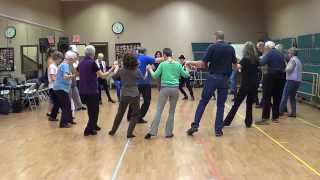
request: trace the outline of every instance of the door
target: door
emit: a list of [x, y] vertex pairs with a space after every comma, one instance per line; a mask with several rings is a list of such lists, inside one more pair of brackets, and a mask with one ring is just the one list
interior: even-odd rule
[[91, 42], [90, 44], [94, 46], [96, 50], [95, 58], [97, 58], [97, 56], [99, 53], [103, 53], [104, 55], [104, 59], [106, 63], [107, 66], [109, 66], [109, 62], [108, 47], [108, 43], [106, 42]]

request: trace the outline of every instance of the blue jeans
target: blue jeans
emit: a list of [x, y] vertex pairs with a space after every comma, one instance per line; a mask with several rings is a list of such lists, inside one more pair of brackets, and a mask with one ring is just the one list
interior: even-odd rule
[[230, 88], [232, 92], [236, 92], [236, 87], [237, 83], [236, 78], [238, 70], [237, 72], [237, 70], [233, 70], [231, 75], [229, 79], [230, 83]]
[[294, 81], [288, 80], [285, 85], [283, 92], [281, 101], [280, 106], [280, 113], [286, 112], [285, 111], [288, 99], [290, 98], [290, 102], [292, 110], [292, 114], [296, 114], [296, 95], [299, 88], [300, 82], [296, 81]]
[[198, 105], [195, 115], [194, 122], [192, 123], [192, 127], [194, 128], [198, 128], [203, 114], [206, 107], [213, 95], [216, 90], [218, 91], [217, 102], [217, 107], [215, 125], [215, 132], [218, 133], [222, 131], [224, 114], [225, 103], [227, 99], [228, 91], [228, 76], [224, 75], [214, 74], [209, 74], [204, 86], [201, 99]]
[[121, 89], [121, 81], [116, 80], [115, 82], [114, 80], [114, 84], [116, 89], [116, 93], [119, 101], [120, 101]]

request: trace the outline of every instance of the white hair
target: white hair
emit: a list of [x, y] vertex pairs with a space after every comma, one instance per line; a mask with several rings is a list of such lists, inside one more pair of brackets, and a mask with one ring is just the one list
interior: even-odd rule
[[78, 53], [78, 50], [76, 45], [70, 45], [69, 47], [71, 48], [69, 49], [75, 52]]
[[275, 48], [276, 45], [275, 44], [273, 41], [268, 41], [265, 43], [265, 47], [267, 47], [271, 49]]
[[72, 60], [70, 59], [75, 60], [77, 58], [77, 54], [73, 51], [70, 50], [66, 52], [65, 57], [66, 60]]
[[85, 56], [94, 57], [95, 55], [95, 47], [91, 45], [89, 45], [85, 47]]
[[103, 59], [104, 58], [104, 54], [103, 53], [99, 53], [98, 55], [98, 59]]

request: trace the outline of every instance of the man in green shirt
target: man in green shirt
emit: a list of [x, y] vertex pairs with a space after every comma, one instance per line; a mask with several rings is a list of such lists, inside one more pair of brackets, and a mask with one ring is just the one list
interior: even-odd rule
[[149, 139], [153, 136], [157, 135], [162, 113], [164, 108], [168, 98], [169, 100], [170, 106], [168, 119], [167, 120], [165, 133], [167, 138], [172, 138], [173, 136], [174, 116], [177, 102], [179, 97], [179, 79], [182, 77], [186, 78], [190, 76], [188, 70], [185, 70], [180, 63], [172, 58], [172, 50], [169, 48], [165, 48], [163, 51], [164, 58], [166, 61], [161, 63], [154, 73], [152, 66], [147, 66], [147, 68], [153, 78], [161, 78], [161, 87], [157, 109], [155, 116], [149, 131], [145, 138], [145, 139]]

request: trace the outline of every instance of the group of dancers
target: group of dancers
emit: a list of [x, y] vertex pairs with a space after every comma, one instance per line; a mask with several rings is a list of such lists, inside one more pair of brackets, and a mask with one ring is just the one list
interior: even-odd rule
[[[217, 137], [222, 136], [224, 126], [230, 126], [239, 107], [246, 97], [246, 109], [245, 124], [248, 129], [253, 124], [252, 109], [253, 102], [259, 102], [257, 95], [259, 84], [259, 73], [261, 68], [263, 75], [262, 120], [255, 123], [259, 125], [268, 124], [272, 107], [272, 121], [278, 124], [280, 116], [286, 112], [288, 98], [290, 98], [292, 112], [289, 116], [296, 117], [296, 106], [295, 97], [301, 80], [302, 66], [298, 58], [296, 49], [292, 48], [286, 54], [272, 42], [259, 42], [256, 47], [252, 42], [246, 42], [243, 51], [243, 59], [237, 59], [234, 48], [224, 41], [224, 34], [221, 30], [214, 33], [214, 43], [210, 45], [203, 59], [198, 61], [187, 61], [182, 54], [177, 61], [173, 57], [172, 49], [168, 48], [156, 52], [154, 57], [146, 56], [146, 48], [138, 48], [136, 52], [128, 52], [124, 54], [120, 62], [116, 61], [109, 69], [103, 60], [103, 54], [99, 54], [95, 61], [95, 48], [89, 44], [85, 49], [85, 58], [79, 62], [79, 55], [73, 46], [65, 53], [64, 58], [61, 52], [56, 51], [50, 52], [48, 74], [51, 102], [48, 115], [50, 121], [57, 121], [57, 112], [61, 109], [60, 128], [69, 128], [75, 123], [73, 114], [74, 110], [87, 110], [89, 118], [87, 125], [84, 131], [84, 136], [95, 135], [102, 129], [98, 126], [99, 106], [102, 102], [100, 90], [105, 89], [109, 102], [115, 103], [110, 94], [106, 79], [111, 78], [115, 81], [119, 103], [118, 110], [111, 129], [109, 135], [115, 135], [127, 109], [129, 108], [127, 116], [129, 123], [127, 134], [128, 139], [135, 137], [134, 130], [137, 123], [147, 123], [145, 117], [149, 109], [151, 98], [151, 87], [152, 77], [158, 81], [159, 98], [155, 115], [145, 139], [157, 136], [161, 118], [165, 105], [169, 102], [169, 112], [165, 129], [165, 138], [173, 138], [175, 111], [179, 96], [179, 90], [184, 95], [183, 100], [190, 99], [182, 87], [187, 86], [191, 100], [195, 100], [190, 80], [190, 70], [199, 68], [207, 69], [209, 73], [204, 85], [201, 97], [191, 126], [186, 133], [191, 136], [198, 130], [202, 116], [208, 103], [217, 91], [217, 108], [214, 132]], [[228, 94], [228, 83], [230, 76], [233, 71], [241, 72], [242, 77], [240, 87], [235, 96], [233, 107], [224, 120], [224, 109]], [[140, 97], [144, 99], [140, 107]]]

